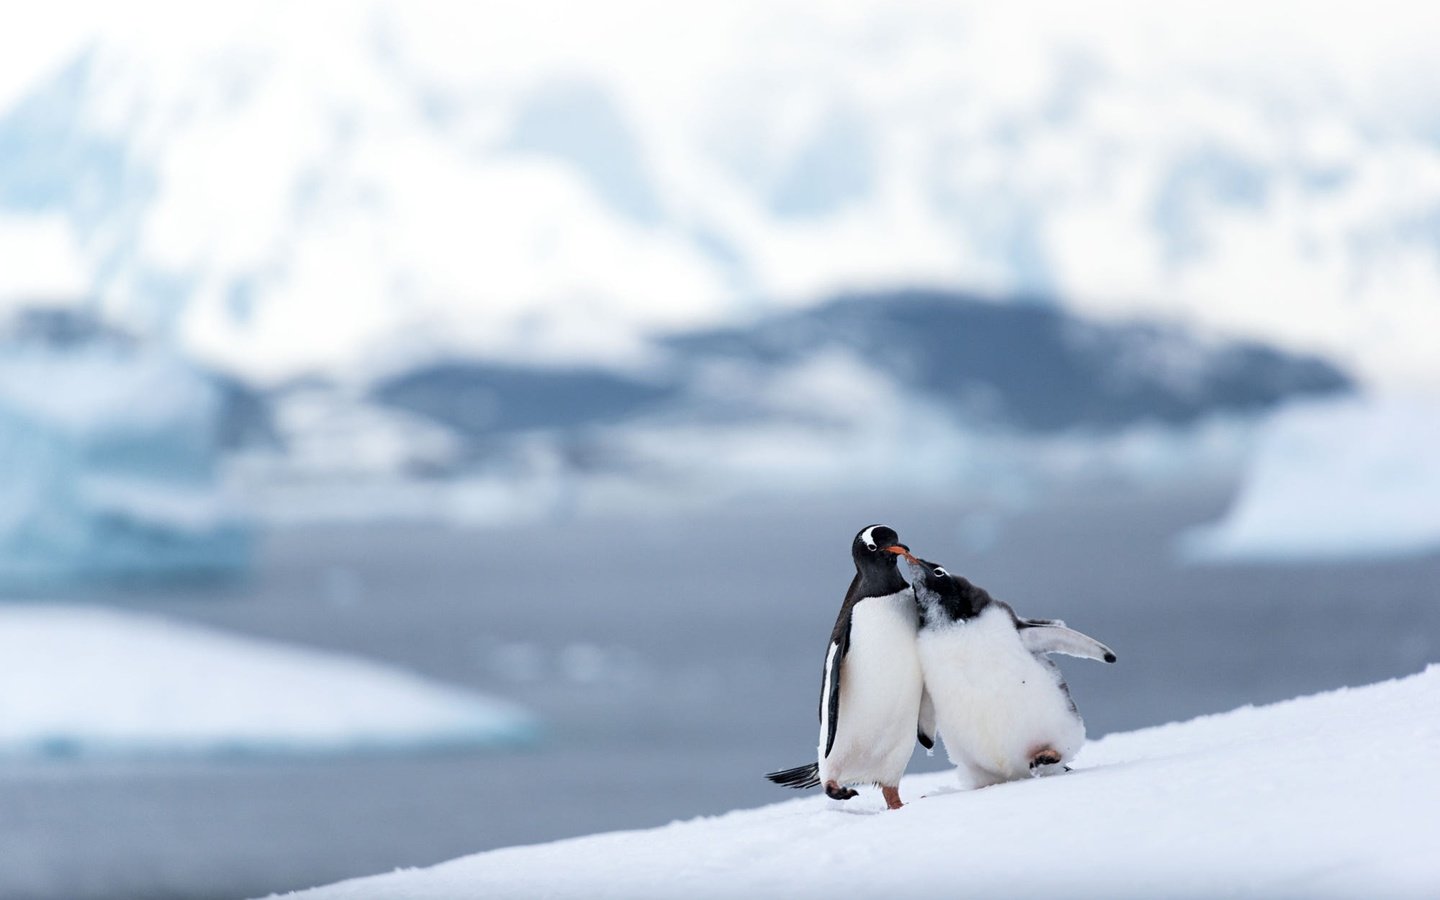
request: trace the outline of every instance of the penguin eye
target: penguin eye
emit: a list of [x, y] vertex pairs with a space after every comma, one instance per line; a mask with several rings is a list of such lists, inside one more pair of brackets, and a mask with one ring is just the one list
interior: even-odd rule
[[948, 577], [948, 572], [944, 568], [940, 567], [936, 567], [934, 570], [934, 574], [938, 577]]
[[876, 544], [872, 542], [867, 542], [866, 544], [867, 550], [873, 552], [878, 549]]

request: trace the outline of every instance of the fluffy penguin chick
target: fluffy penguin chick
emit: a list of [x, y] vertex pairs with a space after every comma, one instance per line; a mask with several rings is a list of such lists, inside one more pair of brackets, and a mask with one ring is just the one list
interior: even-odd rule
[[1115, 656], [1108, 648], [1055, 620], [1020, 619], [1006, 603], [992, 599], [984, 590], [934, 564], [907, 557], [907, 566], [919, 609], [920, 623], [917, 646], [928, 698], [933, 705], [935, 725], [953, 762], [974, 788], [1060, 769], [1083, 746], [1085, 728], [1061, 675], [1044, 654], [1057, 652], [1114, 662]]
[[875, 524], [860, 531], [851, 543], [856, 572], [827, 645], [819, 707], [820, 728], [816, 763], [766, 775], [776, 783], [801, 789], [823, 785], [828, 796], [843, 800], [857, 795], [850, 785], [879, 784], [889, 808], [900, 807], [898, 784], [912, 753], [922, 693], [922, 680], [916, 645], [917, 614], [913, 592], [898, 572], [896, 552], [908, 552], [893, 529]]

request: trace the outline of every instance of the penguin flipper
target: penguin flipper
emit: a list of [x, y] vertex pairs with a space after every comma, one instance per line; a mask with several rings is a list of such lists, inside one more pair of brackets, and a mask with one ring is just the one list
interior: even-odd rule
[[821, 718], [826, 727], [826, 740], [823, 757], [828, 757], [836, 739], [840, 702], [841, 676], [844, 660], [850, 646], [850, 617], [842, 612], [842, 618], [836, 625], [826, 659], [821, 704]]
[[933, 749], [936, 735], [935, 712], [933, 701], [927, 688], [922, 694], [917, 725], [917, 740], [927, 751]]
[[1080, 658], [1092, 659], [1112, 663], [1116, 661], [1116, 655], [1107, 647], [1089, 636], [1069, 628], [1058, 620], [1018, 619], [1017, 624], [1022, 642], [1027, 649], [1036, 654], [1059, 653]]

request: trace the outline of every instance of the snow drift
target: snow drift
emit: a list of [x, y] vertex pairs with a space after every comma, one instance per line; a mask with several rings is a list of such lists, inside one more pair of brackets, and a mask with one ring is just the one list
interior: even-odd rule
[[485, 853], [422, 870], [399, 871], [291, 895], [309, 900], [446, 900], [457, 897], [635, 898], [980, 896], [1217, 897], [1431, 897], [1440, 891], [1440, 860], [1434, 852], [1434, 811], [1440, 804], [1440, 776], [1428, 761], [1440, 752], [1440, 665], [1408, 678], [1107, 737], [1086, 747], [1071, 774], [960, 793], [950, 773], [910, 777], [901, 788], [910, 805], [889, 814], [875, 791], [840, 808], [819, 796], [645, 831], [615, 833]]
[[0, 608], [0, 658], [4, 663], [6, 689], [0, 692], [0, 758], [245, 754], [304, 754], [485, 746], [526, 742], [534, 736], [534, 720], [515, 706], [474, 693], [448, 688], [387, 666], [348, 657], [230, 635], [162, 619], [86, 607], [26, 606]]
[[1282, 560], [1390, 556], [1420, 553], [1440, 547], [1440, 401], [1387, 397], [1302, 405], [1283, 411], [1266, 424], [1236, 503], [1219, 523], [1189, 532], [1181, 541], [1181, 552], [1196, 560]]

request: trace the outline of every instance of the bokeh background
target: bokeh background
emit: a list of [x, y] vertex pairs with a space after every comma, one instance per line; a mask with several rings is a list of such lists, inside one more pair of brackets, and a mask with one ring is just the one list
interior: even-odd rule
[[811, 757], [823, 645], [851, 574], [848, 541], [866, 524], [889, 523], [915, 551], [964, 573], [1028, 615], [1063, 618], [1117, 649], [1119, 665], [1064, 664], [1092, 736], [1411, 673], [1440, 656], [1440, 12], [1426, 4], [518, 3], [96, 4], [63, 1], [7, 11], [0, 60], [0, 897], [250, 897], [502, 846], [706, 815], [788, 797], [759, 776]]

